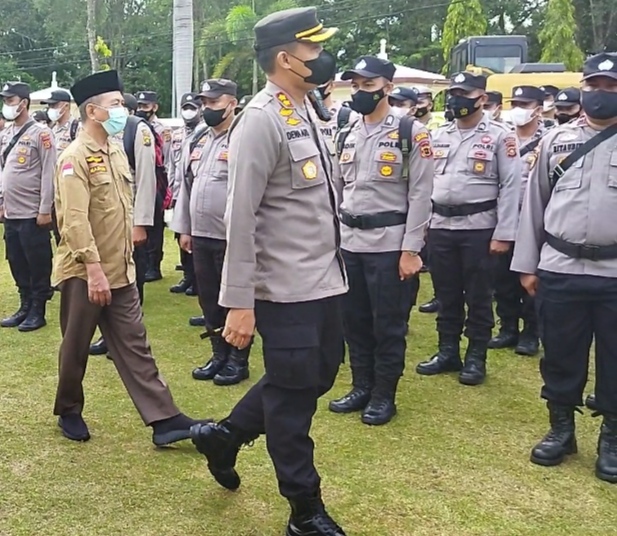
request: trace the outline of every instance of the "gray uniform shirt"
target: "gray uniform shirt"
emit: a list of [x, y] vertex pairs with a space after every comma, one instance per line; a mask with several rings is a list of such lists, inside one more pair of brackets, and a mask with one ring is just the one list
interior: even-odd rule
[[339, 160], [340, 174], [344, 182], [341, 209], [353, 215], [367, 215], [385, 212], [398, 212], [407, 214], [407, 224], [367, 230], [348, 227], [342, 223], [342, 248], [351, 252], [364, 253], [395, 251], [420, 251], [424, 244], [424, 236], [431, 217], [431, 195], [434, 173], [433, 153], [428, 129], [418, 121], [413, 122], [411, 152], [406, 160], [398, 146], [400, 117], [394, 113], [385, 117], [379, 124], [370, 125], [370, 132], [362, 119], [357, 120], [345, 140]]
[[191, 173], [184, 174], [171, 228], [178, 233], [201, 237], [225, 240], [226, 236], [224, 218], [227, 199], [228, 177], [228, 151], [227, 132], [216, 134], [213, 130], [209, 130], [199, 141], [190, 155], [187, 170], [191, 170], [193, 178], [191, 180]]
[[[315, 137], [311, 124], [315, 125], [317, 120], [307, 102], [293, 103], [283, 91], [269, 81], [265, 88], [252, 99], [232, 128], [229, 145], [229, 186], [226, 215], [227, 247], [221, 285], [220, 305], [232, 308], [253, 308], [255, 299], [288, 303], [311, 301], [342, 294], [347, 291], [338, 244], [339, 225], [336, 213], [328, 152], [320, 133]], [[323, 158], [328, 169], [324, 169]]]
[[521, 164], [516, 137], [508, 128], [497, 122], [491, 120], [486, 112], [476, 128], [461, 133], [455, 121], [437, 129], [433, 134], [433, 143], [435, 162], [435, 174], [432, 199], [435, 203], [452, 206], [498, 200], [497, 208], [467, 216], [446, 217], [433, 213], [430, 228], [435, 229], [464, 230], [494, 229], [493, 240], [510, 241], [515, 240], [518, 223], [521, 174]]
[[572, 243], [599, 246], [617, 244], [617, 226], [614, 221], [617, 211], [617, 137], [612, 137], [572, 165], [559, 180], [551, 194], [549, 179], [549, 174], [568, 154], [598, 133], [582, 119], [576, 126], [562, 126], [551, 130], [543, 138], [539, 148], [537, 162], [531, 173], [526, 197], [524, 201], [519, 229], [511, 267], [513, 271], [534, 275], [538, 270], [575, 275], [591, 275], [617, 278], [617, 259], [595, 261], [571, 258], [555, 250], [545, 243], [545, 231], [558, 238]]
[[173, 169], [171, 152], [172, 150], [172, 129], [164, 125], [155, 117], [150, 121], [156, 133], [161, 136], [163, 144], [162, 150], [163, 152], [164, 163], [168, 176], [171, 177]]
[[[53, 186], [53, 180], [57, 155], [53, 133], [47, 126], [34, 122], [24, 133], [11, 151], [3, 168], [0, 172], [0, 204], [4, 209], [4, 217], [8, 219], [27, 219], [36, 218], [38, 214], [51, 214], [54, 193]], [[0, 133], [0, 154], [2, 154], [13, 138], [22, 128], [12, 124]]]
[[[521, 189], [519, 201], [520, 208], [522, 206], [531, 170], [534, 166], [537, 158], [537, 150], [527, 151], [526, 155], [521, 155]], [[517, 138], [521, 152], [522, 152], [525, 146], [544, 136], [546, 132], [541, 126], [530, 139], [522, 139], [517, 133]]]
[[[79, 120], [69, 117], [68, 121], [61, 125], [57, 123], [51, 128], [55, 138], [57, 154], [60, 155], [70, 144], [72, 142], [70, 130], [73, 123]], [[79, 129], [79, 125], [75, 133], [76, 135], [80, 128]]]

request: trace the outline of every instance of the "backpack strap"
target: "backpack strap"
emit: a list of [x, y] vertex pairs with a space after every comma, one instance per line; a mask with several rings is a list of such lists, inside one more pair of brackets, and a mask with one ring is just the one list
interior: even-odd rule
[[337, 132], [335, 139], [335, 150], [337, 158], [340, 158], [343, 150], [345, 141], [353, 128], [357, 122], [348, 123], [340, 129]]
[[190, 158], [193, 152], [199, 143], [205, 136], [208, 132], [210, 128], [206, 127], [194, 132], [194, 133], [189, 145], [189, 151], [188, 153], [189, 157], [189, 161], [186, 169], [185, 170], [185, 174], [188, 179], [188, 183], [191, 187], [195, 176], [191, 166], [191, 162]]
[[351, 108], [346, 106], [342, 106], [339, 110], [337, 117], [337, 131], [343, 129], [349, 122], [350, 117], [352, 112]]
[[398, 130], [399, 139], [398, 142], [398, 146], [403, 155], [403, 172], [402, 176], [406, 181], [409, 172], [407, 163], [408, 163], [412, 148], [412, 143], [413, 125], [416, 118], [405, 115], [400, 120]]
[[76, 139], [77, 131], [79, 127], [79, 120], [77, 119], [73, 119], [70, 126], [69, 131], [69, 135], [72, 142]]
[[135, 116], [129, 116], [124, 130], [123, 139], [123, 146], [129, 162], [130, 168], [135, 171], [135, 152], [134, 150], [138, 124], [142, 122], [147, 123], [147, 122], [140, 118]]
[[535, 149], [539, 144], [541, 140], [541, 137], [538, 137], [527, 144], [523, 147], [521, 148], [520, 152], [520, 156], [521, 158]]

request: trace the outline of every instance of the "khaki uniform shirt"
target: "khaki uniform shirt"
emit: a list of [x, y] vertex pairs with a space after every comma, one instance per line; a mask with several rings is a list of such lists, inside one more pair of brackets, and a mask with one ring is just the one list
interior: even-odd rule
[[[30, 219], [35, 218], [40, 214], [51, 214], [53, 199], [53, 178], [56, 161], [56, 150], [53, 134], [47, 126], [34, 122], [24, 133], [9, 154], [4, 166], [0, 173], [0, 204], [4, 209], [4, 218], [9, 219]], [[12, 124], [0, 133], [0, 154], [3, 154], [7, 146], [22, 127]]]
[[232, 308], [253, 308], [255, 299], [286, 303], [304, 302], [344, 294], [347, 290], [339, 247], [340, 233], [331, 178], [332, 169], [327, 149], [318, 129], [317, 120], [307, 99], [302, 103], [295, 103], [277, 86], [270, 82], [252, 99], [231, 129], [229, 145], [229, 191], [225, 220], [227, 232], [227, 248], [222, 278], [220, 305]]
[[490, 201], [497, 199], [497, 208], [467, 216], [445, 217], [434, 212], [431, 221], [431, 229], [462, 230], [494, 229], [493, 240], [511, 241], [515, 239], [518, 225], [521, 167], [518, 145], [515, 135], [506, 127], [489, 119], [486, 113], [476, 127], [466, 131], [459, 130], [456, 121], [441, 127], [433, 133], [433, 144], [435, 160], [435, 175], [432, 199], [437, 204], [452, 206]]
[[431, 217], [431, 195], [434, 172], [433, 153], [428, 129], [417, 120], [413, 122], [411, 152], [406, 160], [398, 146], [400, 117], [392, 112], [378, 124], [367, 127], [362, 118], [356, 122], [345, 139], [339, 161], [340, 174], [344, 182], [341, 210], [353, 215], [368, 215], [386, 212], [396, 212], [408, 214], [406, 224], [367, 230], [348, 227], [342, 223], [342, 249], [358, 253], [369, 253], [395, 251], [411, 251], [418, 252], [423, 248], [425, 232]]
[[135, 268], [132, 256], [133, 248], [132, 236], [133, 218], [133, 180], [125, 154], [116, 143], [110, 142], [106, 148], [101, 147], [83, 130], [74, 142], [60, 155], [55, 176], [55, 204], [61, 240], [55, 257], [53, 281], [55, 285], [74, 277], [87, 280], [86, 263], [100, 263], [112, 289], [121, 288], [135, 282]]
[[527, 193], [523, 206], [512, 264], [512, 270], [533, 275], [539, 270], [567, 274], [617, 278], [617, 259], [601, 260], [576, 259], [563, 254], [550, 247], [545, 241], [545, 232], [568, 242], [592, 246], [617, 245], [617, 227], [615, 217], [617, 213], [617, 137], [612, 137], [573, 164], [558, 181], [551, 193], [549, 177], [553, 170], [565, 157], [598, 133], [581, 118], [576, 126], [568, 125], [555, 128], [545, 134], [537, 151], [537, 161], [531, 172]]

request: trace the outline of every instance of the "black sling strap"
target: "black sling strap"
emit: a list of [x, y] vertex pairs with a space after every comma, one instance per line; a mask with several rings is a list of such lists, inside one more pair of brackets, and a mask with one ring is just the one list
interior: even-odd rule
[[617, 134], [617, 123], [605, 129], [587, 141], [570, 154], [559, 164], [553, 169], [549, 176], [549, 180], [552, 191], [554, 188], [558, 181], [573, 164], [593, 150], [600, 144]]
[[10, 153], [15, 146], [23, 135], [35, 122], [29, 119], [22, 127], [12, 139], [2, 154], [0, 158], [0, 168], [4, 168], [6, 162]]
[[539, 137], [537, 138], [521, 148], [520, 152], [520, 156], [521, 158], [535, 149], [539, 144], [541, 140], [541, 138]]
[[190, 142], [188, 156], [189, 156], [187, 168], [185, 170], [185, 175], [188, 179], [189, 189], [189, 193], [192, 185], [195, 175], [191, 165], [191, 161], [190, 158], [193, 152], [199, 143], [205, 136], [209, 131], [209, 127], [205, 127], [200, 130], [194, 132], [192, 138]]

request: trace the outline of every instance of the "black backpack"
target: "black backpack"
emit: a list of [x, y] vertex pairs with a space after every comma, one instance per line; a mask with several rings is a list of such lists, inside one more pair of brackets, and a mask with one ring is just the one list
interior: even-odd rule
[[69, 134], [71, 141], [74, 141], [76, 137], [79, 126], [80, 123], [78, 119], [73, 119], [71, 122], [70, 128], [69, 130]]

